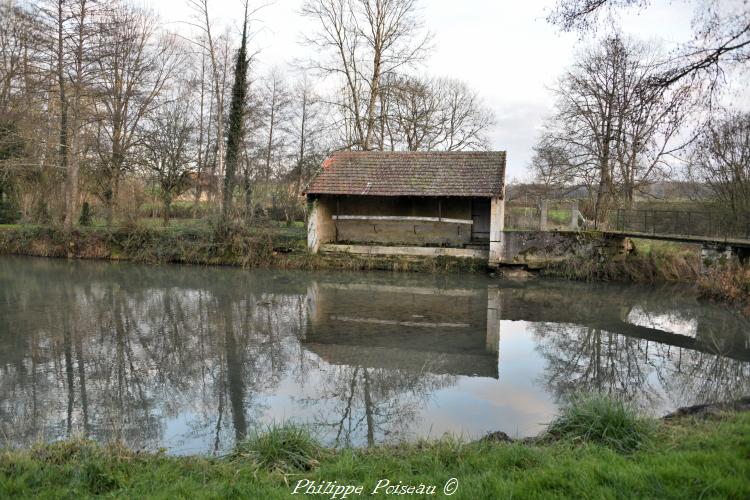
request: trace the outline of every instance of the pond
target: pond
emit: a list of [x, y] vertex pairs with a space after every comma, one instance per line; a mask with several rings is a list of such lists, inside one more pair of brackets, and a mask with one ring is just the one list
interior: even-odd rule
[[19, 446], [77, 435], [104, 441], [119, 439], [134, 449], [164, 449], [173, 454], [222, 454], [246, 433], [284, 420], [311, 425], [322, 441], [331, 446], [361, 446], [453, 434], [472, 440], [497, 429], [518, 437], [538, 434], [554, 416], [560, 404], [578, 391], [599, 390], [636, 402], [645, 412], [657, 416], [681, 406], [732, 399], [750, 394], [750, 323], [726, 308], [697, 301], [689, 289], [590, 284], [538, 279], [522, 283], [498, 281], [483, 275], [434, 275], [373, 273], [256, 271], [185, 266], [146, 266], [124, 263], [54, 260], [0, 256], [0, 446]]

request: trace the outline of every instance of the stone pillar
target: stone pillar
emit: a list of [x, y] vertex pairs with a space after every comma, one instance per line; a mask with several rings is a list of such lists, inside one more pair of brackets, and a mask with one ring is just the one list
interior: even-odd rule
[[540, 231], [547, 231], [547, 222], [548, 208], [548, 204], [547, 200], [542, 200], [540, 203]]
[[715, 244], [704, 244], [701, 250], [701, 274], [706, 274], [715, 264], [723, 265], [729, 262], [735, 257], [731, 246], [727, 245], [726, 246]]
[[307, 232], [307, 236], [308, 250], [312, 253], [317, 253], [321, 245], [335, 240], [336, 230], [335, 224], [332, 218], [332, 213], [331, 206], [333, 202], [330, 197], [323, 196], [319, 198], [313, 199], [309, 202], [309, 214]]
[[502, 196], [494, 197], [491, 199], [490, 212], [490, 237], [489, 264], [494, 266], [499, 264], [503, 260], [504, 246], [504, 224], [505, 210], [504, 191]]
[[571, 205], [571, 218], [570, 229], [573, 230], [578, 230], [579, 215], [577, 202]]
[[307, 240], [308, 251], [314, 254], [318, 252], [320, 243], [318, 236], [318, 222], [317, 220], [319, 216], [319, 202], [316, 200], [309, 202], [308, 211]]

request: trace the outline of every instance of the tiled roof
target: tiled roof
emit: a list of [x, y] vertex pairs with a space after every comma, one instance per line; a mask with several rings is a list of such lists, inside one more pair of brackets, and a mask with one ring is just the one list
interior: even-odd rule
[[505, 152], [359, 152], [346, 151], [333, 154], [323, 162], [322, 170], [306, 189], [306, 194], [331, 194], [385, 196], [455, 196], [486, 197], [501, 196], [503, 191], [506, 157]]

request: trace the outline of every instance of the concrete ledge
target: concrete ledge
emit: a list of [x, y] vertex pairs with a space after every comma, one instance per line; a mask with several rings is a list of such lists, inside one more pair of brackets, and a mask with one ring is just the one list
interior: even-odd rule
[[475, 249], [453, 248], [439, 248], [408, 246], [380, 246], [358, 245], [322, 244], [319, 250], [324, 253], [346, 253], [362, 255], [389, 255], [412, 256], [424, 256], [428, 257], [447, 256], [462, 258], [488, 259], [488, 251]]
[[459, 224], [473, 225], [473, 220], [436, 217], [408, 216], [371, 216], [349, 215], [333, 215], [332, 220], [352, 220], [375, 221], [395, 221], [399, 222], [404, 221], [439, 222]]

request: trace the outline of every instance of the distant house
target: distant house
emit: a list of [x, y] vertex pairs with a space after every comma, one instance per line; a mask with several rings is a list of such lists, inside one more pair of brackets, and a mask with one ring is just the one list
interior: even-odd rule
[[305, 191], [311, 207], [308, 229], [308, 247], [313, 252], [345, 252], [392, 255], [446, 255], [497, 260], [503, 228], [506, 152], [337, 152], [323, 162], [322, 170]]

